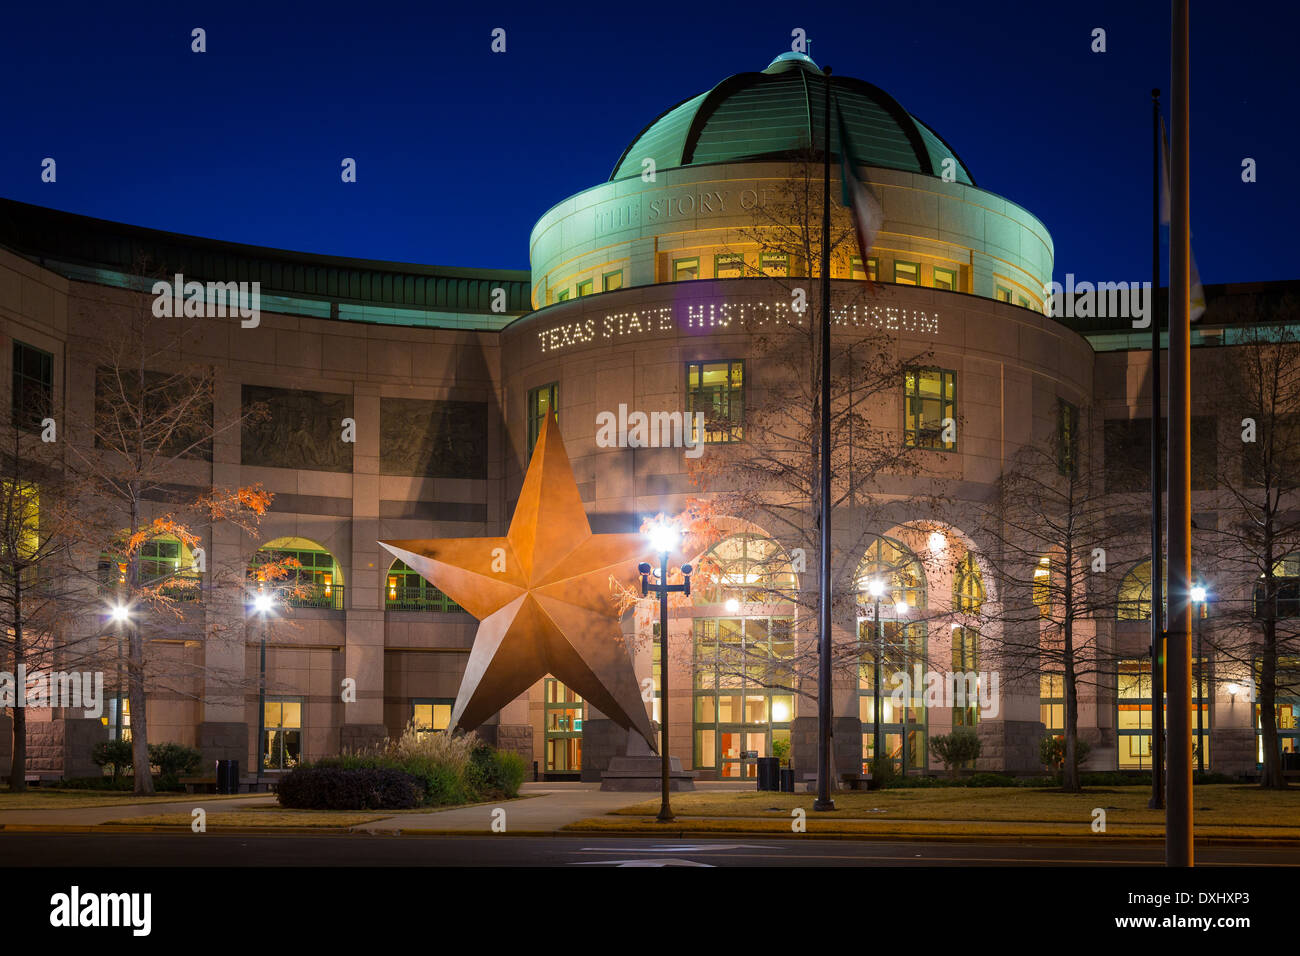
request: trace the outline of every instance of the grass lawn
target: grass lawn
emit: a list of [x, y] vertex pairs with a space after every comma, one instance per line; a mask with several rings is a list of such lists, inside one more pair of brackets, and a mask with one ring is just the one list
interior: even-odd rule
[[[1148, 787], [1096, 787], [1074, 795], [1050, 789], [1006, 788], [946, 788], [834, 793], [836, 810], [819, 814], [811, 809], [815, 794], [704, 791], [672, 795], [672, 807], [678, 819], [668, 829], [726, 832], [791, 832], [792, 809], [804, 808], [808, 832], [910, 835], [932, 834], [1009, 835], [1090, 834], [1095, 807], [1106, 810], [1106, 832], [1153, 837], [1162, 834], [1163, 813], [1146, 808], [1150, 792]], [[1204, 836], [1239, 836], [1300, 839], [1300, 790], [1270, 793], [1248, 785], [1209, 785], [1196, 788], [1194, 795], [1197, 833]], [[639, 829], [652, 822], [659, 805], [657, 798], [573, 824], [572, 829]]]
[[[206, 821], [207, 828], [232, 827], [301, 827], [344, 828], [392, 816], [391, 811], [322, 811], [269, 808], [241, 810], [208, 814]], [[189, 812], [164, 814], [107, 821], [111, 825], [150, 826], [155, 825], [174, 825], [189, 828], [194, 820]]]
[[71, 809], [146, 803], [189, 802], [197, 799], [205, 801], [248, 798], [251, 794], [231, 795], [191, 795], [173, 792], [142, 796], [127, 792], [113, 791], [63, 790], [41, 787], [18, 793], [0, 790], [0, 810]]

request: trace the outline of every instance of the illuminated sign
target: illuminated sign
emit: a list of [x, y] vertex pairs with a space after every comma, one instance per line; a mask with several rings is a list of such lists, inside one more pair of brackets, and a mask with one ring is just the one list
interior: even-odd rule
[[[665, 333], [755, 329], [770, 325], [803, 325], [808, 316], [808, 310], [796, 311], [788, 298], [769, 301], [690, 303], [627, 310], [560, 323], [538, 331], [540, 351], [550, 353], [589, 344], [650, 337]], [[939, 333], [939, 314], [919, 309], [889, 305], [856, 303], [832, 306], [832, 320], [835, 325], [937, 337]]]

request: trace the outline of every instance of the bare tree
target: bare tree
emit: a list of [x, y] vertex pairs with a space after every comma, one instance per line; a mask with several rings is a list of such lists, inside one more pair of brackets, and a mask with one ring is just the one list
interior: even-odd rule
[[1092, 410], [1063, 406], [1053, 436], [1023, 445], [1004, 471], [991, 498], [980, 511], [980, 533], [988, 544], [984, 556], [998, 589], [999, 601], [986, 603], [980, 617], [999, 626], [981, 632], [984, 659], [999, 670], [1003, 684], [1039, 679], [1040, 674], [1059, 676], [1063, 687], [1065, 755], [1063, 770], [1063, 788], [1076, 793], [1081, 787], [1077, 768], [1079, 687], [1106, 687], [1114, 674], [1117, 658], [1098, 623], [1115, 616], [1119, 592], [1114, 583], [1124, 570], [1116, 556], [1132, 549], [1134, 529], [1141, 527], [1140, 511], [1126, 497], [1107, 494], [1098, 438], [1100, 423]]
[[[1284, 320], [1295, 317], [1299, 303], [1293, 296], [1276, 301], [1258, 300], [1231, 330], [1234, 348], [1214, 352], [1214, 370], [1207, 375], [1219, 423], [1216, 462], [1219, 515], [1216, 525], [1197, 531], [1221, 578], [1212, 618], [1204, 622], [1218, 671], [1233, 663], [1255, 687], [1262, 742], [1261, 788], [1286, 788], [1279, 743], [1277, 710], [1279, 694], [1300, 696], [1300, 670], [1286, 662], [1300, 654], [1300, 450], [1300, 335]], [[1223, 596], [1234, 591], [1239, 595], [1234, 601]]]
[[[182, 556], [199, 548], [210, 528], [232, 525], [252, 537], [272, 497], [258, 486], [227, 488], [213, 485], [210, 466], [214, 439], [265, 411], [255, 408], [214, 420], [215, 369], [191, 356], [199, 325], [217, 319], [157, 317], [148, 301], [132, 296], [97, 303], [90, 340], [78, 342], [83, 359], [96, 365], [94, 413], [90, 420], [71, 422], [67, 458], [78, 485], [78, 511], [82, 522], [83, 566], [95, 568], [96, 586], [115, 604], [127, 633], [126, 670], [137, 793], [152, 793], [148, 753], [147, 689], [192, 694], [189, 683], [203, 672], [203, 665], [153, 653], [154, 642], [191, 622], [190, 610], [200, 597], [211, 609], [223, 595], [234, 608], [247, 587], [247, 567], [219, 567], [206, 560], [206, 578], [184, 563], [158, 561], [149, 544], [163, 535], [180, 543]], [[242, 615], [208, 612], [203, 621], [203, 640], [244, 640]], [[142, 262], [132, 271], [147, 277], [153, 270]]]
[[51, 410], [37, 410], [34, 420], [18, 421], [31, 409], [15, 410], [15, 421], [0, 428], [0, 439], [5, 447], [0, 456], [0, 657], [14, 676], [15, 701], [12, 710], [12, 758], [9, 784], [11, 792], [26, 790], [27, 728], [24, 672], [32, 676], [40, 670], [73, 663], [69, 650], [61, 640], [84, 609], [83, 588], [68, 559], [75, 524], [67, 506], [67, 487], [54, 430], [40, 423], [50, 421]]

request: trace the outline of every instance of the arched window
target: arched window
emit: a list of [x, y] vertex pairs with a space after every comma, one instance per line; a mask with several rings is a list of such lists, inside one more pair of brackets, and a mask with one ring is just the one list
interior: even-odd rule
[[795, 711], [795, 673], [788, 662], [794, 655], [794, 607], [774, 609], [773, 605], [792, 605], [797, 583], [789, 557], [777, 542], [761, 535], [744, 533], [723, 539], [702, 559], [698, 603], [710, 607], [711, 614], [693, 619], [693, 765], [703, 773], [721, 778], [754, 778], [757, 766], [752, 757], [788, 754]]
[[1041, 615], [1045, 617], [1050, 615], [1053, 602], [1053, 585], [1052, 581], [1053, 567], [1051, 557], [1043, 556], [1039, 560], [1033, 572], [1032, 595], [1033, 602], [1039, 609]]
[[[871, 543], [857, 569], [859, 616], [859, 714], [862, 736], [863, 770], [868, 772], [876, 754], [876, 739], [879, 735], [882, 752], [900, 772], [925, 768], [927, 760], [926, 711], [922, 687], [915, 687], [898, 702], [894, 696], [894, 674], [913, 674], [913, 665], [924, 661], [927, 641], [926, 625], [913, 618], [928, 605], [924, 567], [914, 552], [897, 539], [878, 537]], [[876, 715], [880, 715], [880, 732], [877, 736]]]
[[461, 612], [465, 611], [445, 594], [400, 560], [395, 560], [388, 571], [385, 584], [385, 609], [399, 611], [419, 611]]
[[[137, 555], [138, 583], [141, 588], [156, 588], [161, 595], [173, 601], [199, 601], [201, 594], [200, 587], [201, 575], [194, 567], [194, 556], [180, 539], [171, 535], [160, 535], [143, 543]], [[111, 594], [127, 583], [128, 566], [124, 555], [102, 552], [98, 561], [97, 572], [101, 594]]]
[[[1136, 564], [1122, 579], [1117, 598], [1117, 610], [1116, 615], [1119, 620], [1151, 620], [1151, 560], [1145, 560]], [[1168, 568], [1166, 564], [1162, 569], [1163, 595], [1162, 608], [1167, 614], [1168, 604]], [[1202, 602], [1197, 609], [1203, 618], [1208, 616], [1208, 608], [1206, 603]], [[1193, 573], [1193, 584], [1198, 580], [1197, 574]]]
[[791, 563], [783, 548], [774, 540], [760, 535], [744, 533], [731, 536], [718, 543], [706, 556], [706, 562], [712, 564], [716, 570], [710, 569], [710, 580], [702, 590], [702, 604], [722, 604], [734, 600], [742, 604], [767, 604], [790, 603], [797, 586]]
[[[268, 586], [273, 587], [282, 594], [284, 604], [288, 606], [339, 610], [343, 608], [344, 584], [341, 570], [333, 555], [317, 543], [304, 538], [287, 537], [272, 541], [258, 550], [249, 566], [249, 575], [259, 589]], [[273, 562], [287, 570], [287, 575], [273, 581], [266, 581], [267, 574], [258, 570], [260, 566]]]
[[985, 591], [980, 570], [973, 554], [969, 550], [957, 565], [954, 574], [954, 584], [953, 607], [956, 611], [974, 614], [979, 612], [985, 598]]
[[877, 537], [867, 549], [857, 571], [859, 604], [873, 604], [872, 586], [878, 582], [885, 587], [880, 600], [892, 606], [905, 601], [911, 609], [925, 609], [927, 600], [925, 572], [920, 560], [907, 546], [893, 538]]
[[1122, 620], [1149, 620], [1151, 616], [1151, 560], [1146, 560], [1135, 565], [1122, 579], [1119, 590], [1117, 604], [1117, 619]]

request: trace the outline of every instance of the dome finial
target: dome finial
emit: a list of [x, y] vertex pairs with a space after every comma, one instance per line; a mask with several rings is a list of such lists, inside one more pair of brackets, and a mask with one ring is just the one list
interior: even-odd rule
[[[762, 73], [769, 74], [780, 73], [792, 68], [802, 68], [821, 74], [821, 70], [808, 53], [789, 51], [781, 54], [775, 58]], [[812, 41], [804, 41], [810, 46]]]

